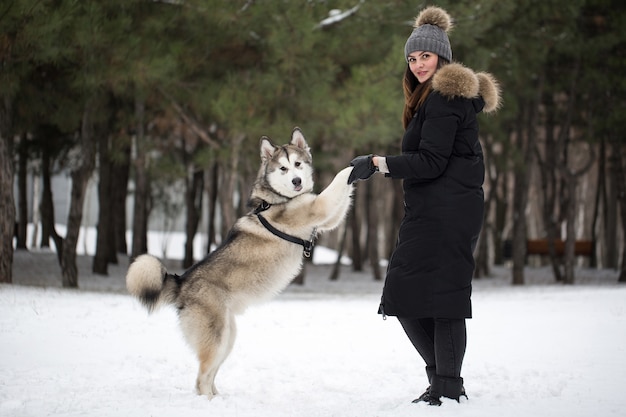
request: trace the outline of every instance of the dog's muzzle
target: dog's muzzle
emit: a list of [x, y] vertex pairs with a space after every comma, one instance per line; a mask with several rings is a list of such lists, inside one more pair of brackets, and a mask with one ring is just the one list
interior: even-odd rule
[[299, 192], [302, 188], [302, 181], [300, 177], [296, 177], [292, 179], [292, 184], [294, 185], [294, 189]]

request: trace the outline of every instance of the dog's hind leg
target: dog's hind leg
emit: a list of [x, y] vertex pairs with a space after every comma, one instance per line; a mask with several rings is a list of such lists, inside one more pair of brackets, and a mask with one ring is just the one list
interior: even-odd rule
[[199, 395], [206, 395], [210, 401], [214, 396], [219, 394], [214, 381], [219, 367], [215, 362], [215, 356], [216, 352], [204, 351], [199, 353], [198, 358], [200, 362], [198, 374], [196, 382], [196, 390]]
[[211, 332], [217, 337], [204, 339], [196, 346], [199, 362], [199, 369], [196, 384], [197, 393], [205, 395], [210, 399], [219, 394], [215, 384], [215, 378], [220, 367], [231, 351], [233, 346], [236, 335], [236, 329], [234, 315], [227, 314], [223, 319], [219, 332], [215, 327], [215, 322], [204, 324], [212, 326]]

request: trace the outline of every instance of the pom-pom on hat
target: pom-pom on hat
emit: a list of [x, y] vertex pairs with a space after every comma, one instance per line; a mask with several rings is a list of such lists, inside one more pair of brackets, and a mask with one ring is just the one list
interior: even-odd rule
[[452, 20], [449, 14], [444, 10], [433, 5], [422, 10], [416, 18], [413, 32], [408, 39], [405, 45], [405, 60], [410, 53], [417, 51], [425, 51], [434, 53], [450, 62], [452, 61], [452, 52], [447, 33], [453, 26]]

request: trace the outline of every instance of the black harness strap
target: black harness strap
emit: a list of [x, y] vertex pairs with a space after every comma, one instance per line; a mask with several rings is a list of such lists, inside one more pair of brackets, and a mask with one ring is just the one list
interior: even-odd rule
[[292, 243], [298, 244], [304, 247], [303, 253], [306, 258], [310, 257], [315, 243], [314, 242], [316, 236], [316, 232], [317, 228], [314, 228], [309, 241], [287, 234], [277, 229], [268, 222], [260, 213], [270, 208], [271, 205], [264, 200], [254, 211], [258, 218], [261, 223], [265, 228], [276, 236], [281, 238]]

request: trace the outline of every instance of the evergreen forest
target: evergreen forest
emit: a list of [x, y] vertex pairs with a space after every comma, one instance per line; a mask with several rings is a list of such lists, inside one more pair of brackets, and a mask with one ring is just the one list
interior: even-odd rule
[[[493, 73], [502, 88], [503, 107], [494, 115], [480, 115], [480, 138], [486, 162], [484, 227], [476, 254], [476, 277], [488, 276], [493, 265], [511, 262], [511, 284], [522, 285], [532, 242], [547, 242], [541, 262], [551, 265], [556, 281], [575, 284], [575, 266], [615, 269], [618, 282], [626, 281], [626, 4], [621, 0], [442, 0], [434, 2], [384, 0], [5, 0], [0, 3], [0, 282], [12, 282], [13, 252], [27, 249], [27, 224], [32, 221], [33, 202], [27, 190], [28, 178], [35, 176], [42, 181], [36, 203], [41, 237], [38, 246], [55, 246], [64, 287], [79, 287], [76, 250], [89, 181], [96, 181], [98, 198], [97, 247], [93, 260], [93, 272], [106, 275], [108, 265], [146, 252], [150, 215], [177, 199], [184, 214], [187, 243], [182, 267], [194, 263], [192, 241], [199, 232], [207, 235], [207, 248], [218, 246], [236, 219], [247, 212], [246, 200], [259, 166], [259, 138], [265, 134], [278, 144], [286, 143], [294, 126], [299, 126], [306, 136], [314, 158], [317, 187], [322, 188], [358, 154], [399, 154], [402, 132], [404, 45], [419, 10], [433, 3], [446, 9], [455, 21], [450, 35], [454, 60], [475, 70]], [[380, 177], [357, 183], [352, 211], [341, 229], [322, 237], [323, 244], [351, 258], [355, 269], [371, 268], [374, 280], [385, 276], [380, 261], [391, 253], [403, 213], [401, 182]], [[53, 178], [63, 172], [71, 181], [65, 233], [56, 231]], [[590, 243], [588, 250], [577, 252], [578, 244]]]

